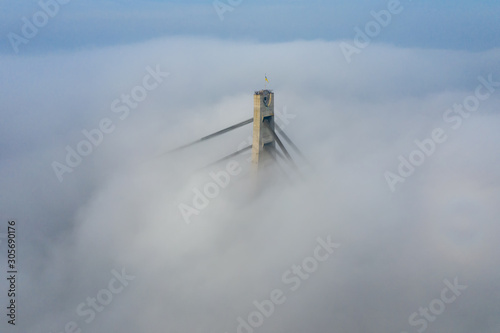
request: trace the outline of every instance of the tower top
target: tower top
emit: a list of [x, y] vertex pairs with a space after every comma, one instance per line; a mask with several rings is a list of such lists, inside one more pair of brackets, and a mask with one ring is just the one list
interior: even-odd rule
[[274, 92], [272, 90], [264, 89], [265, 90], [255, 91], [255, 95], [259, 95], [270, 94]]

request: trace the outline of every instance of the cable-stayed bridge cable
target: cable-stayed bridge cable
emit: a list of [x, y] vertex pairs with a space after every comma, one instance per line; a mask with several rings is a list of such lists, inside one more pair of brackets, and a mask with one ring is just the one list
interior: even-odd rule
[[306, 158], [300, 150], [293, 142], [285, 133], [280, 127], [276, 125], [275, 127], [277, 131], [285, 140], [301, 157], [301, 158], [309, 164], [310, 164]]
[[271, 127], [268, 122], [264, 122], [265, 125], [269, 130], [273, 136], [275, 140], [278, 144], [280, 148], [286, 157], [289, 162], [289, 163], [293, 168], [295, 171], [299, 173], [299, 170], [297, 166], [283, 144], [280, 139]]
[[216, 164], [231, 158], [240, 154], [252, 148], [252, 145], [250, 145], [237, 151], [222, 158], [212, 163], [211, 163], [200, 169], [198, 171], [208, 168]]
[[252, 122], [253, 122], [253, 118], [249, 119], [241, 122], [221, 130], [211, 134], [203, 137], [199, 139], [176, 148], [166, 152], [167, 153], [165, 153], [161, 155], [167, 154], [184, 149], [200, 142], [213, 138], [217, 136], [228, 132], [235, 129], [243, 126]]

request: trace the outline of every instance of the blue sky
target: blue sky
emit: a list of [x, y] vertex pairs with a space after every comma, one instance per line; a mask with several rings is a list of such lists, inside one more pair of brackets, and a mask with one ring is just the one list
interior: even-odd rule
[[[302, 1], [243, 1], [231, 11], [224, 13], [224, 21], [220, 20], [214, 8], [212, 0], [196, 1], [73, 1], [61, 7], [60, 12], [41, 29], [36, 37], [23, 49], [24, 53], [42, 52], [60, 49], [74, 49], [131, 43], [167, 36], [205, 36], [235, 40], [253, 40], [263, 42], [276, 42], [300, 40], [326, 40], [353, 39], [355, 26], [362, 27], [372, 19], [370, 12], [386, 9], [388, 1], [326, 1], [322, 0]], [[491, 49], [500, 46], [500, 2], [491, 0], [473, 1], [418, 1], [402, 0], [403, 12], [393, 18], [392, 23], [377, 37], [377, 41], [403, 47], [469, 50], [476, 51]], [[40, 8], [37, 1], [14, 2], [1, 0], [2, 9], [0, 31], [1, 38], [0, 53], [13, 53], [7, 36], [11, 32], [21, 35], [22, 17], [31, 18]]]

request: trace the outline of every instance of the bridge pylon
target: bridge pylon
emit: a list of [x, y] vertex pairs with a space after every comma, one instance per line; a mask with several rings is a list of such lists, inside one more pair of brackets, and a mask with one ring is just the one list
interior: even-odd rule
[[255, 172], [271, 160], [275, 153], [275, 139], [273, 133], [275, 127], [274, 116], [274, 93], [269, 90], [262, 90], [254, 92], [254, 105], [253, 128], [252, 155], [252, 168]]

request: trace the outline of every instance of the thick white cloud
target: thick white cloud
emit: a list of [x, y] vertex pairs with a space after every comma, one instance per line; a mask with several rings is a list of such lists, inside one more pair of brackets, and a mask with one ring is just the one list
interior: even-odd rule
[[[252, 301], [268, 299], [273, 288], [283, 290], [287, 300], [255, 331], [264, 332], [386, 332], [417, 331], [407, 323], [410, 315], [440, 296], [446, 278], [469, 287], [430, 324], [427, 331], [494, 332], [499, 329], [496, 285], [499, 275], [496, 263], [499, 206], [498, 139], [500, 87], [455, 130], [443, 118], [446, 110], [475, 92], [478, 75], [500, 81], [497, 63], [499, 50], [480, 53], [405, 49], [373, 44], [348, 66], [337, 43], [320, 41], [268, 44], [175, 38], [136, 45], [27, 58], [2, 57], [0, 68], [13, 79], [2, 84], [3, 101], [1, 187], [3, 220], [11, 216], [18, 219], [22, 269], [19, 319], [19, 332], [62, 332], [66, 323], [74, 320], [84, 332], [236, 332], [239, 316], [246, 318], [255, 308]], [[179, 203], [192, 204], [193, 188], [202, 188], [210, 179], [207, 171], [192, 174], [195, 170], [235, 150], [252, 133], [249, 126], [180, 153], [154, 158], [157, 154], [252, 116], [253, 91], [263, 88], [265, 73], [276, 96], [276, 110], [296, 116], [282, 125], [314, 165], [309, 167], [295, 156], [304, 176], [290, 184], [278, 169], [271, 168], [260, 190], [251, 177], [245, 155], [239, 158], [243, 171], [187, 225], [177, 207]], [[55, 160], [64, 163], [66, 145], [75, 148], [84, 137], [80, 130], [97, 128], [102, 118], [109, 118], [115, 128], [60, 184], [50, 164]], [[399, 154], [407, 158], [417, 147], [414, 141], [428, 139], [435, 128], [442, 128], [448, 138], [392, 193], [384, 177], [385, 171], [397, 172]], [[328, 238], [342, 245], [294, 292], [281, 276], [314, 252], [318, 238]], [[79, 304], [97, 295], [122, 268], [135, 277], [89, 324], [75, 312]], [[111, 109], [112, 102], [142, 84], [148, 66], [171, 74], [122, 120]], [[211, 170], [223, 170], [225, 162]]]

